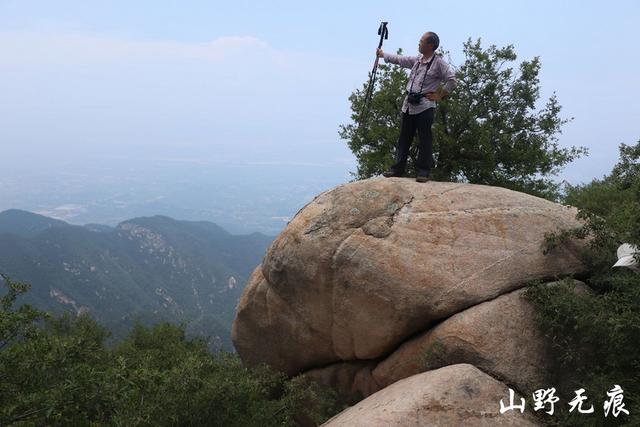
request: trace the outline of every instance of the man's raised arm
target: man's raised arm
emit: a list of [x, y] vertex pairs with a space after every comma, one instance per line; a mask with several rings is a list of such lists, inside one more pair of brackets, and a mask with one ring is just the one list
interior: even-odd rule
[[381, 51], [383, 59], [384, 59], [385, 63], [390, 63], [399, 65], [405, 68], [412, 68], [419, 58], [419, 56], [406, 56], [386, 53]]

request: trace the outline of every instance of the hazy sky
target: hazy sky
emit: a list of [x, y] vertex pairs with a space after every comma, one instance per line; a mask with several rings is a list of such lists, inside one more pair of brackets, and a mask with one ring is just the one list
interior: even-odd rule
[[636, 30], [640, 17], [640, 1], [482, 1], [435, 2], [255, 1], [59, 1], [0, 0], [0, 161], [28, 172], [37, 152], [46, 160], [72, 155], [76, 157], [132, 152], [139, 156], [206, 157], [217, 161], [247, 163], [343, 164], [345, 170], [354, 170], [355, 160], [337, 133], [339, 124], [349, 122], [349, 93], [362, 85], [373, 62], [379, 21], [389, 21], [390, 36], [384, 48], [415, 53], [420, 35], [429, 29], [438, 33], [455, 66], [462, 61], [462, 43], [468, 38], [481, 38], [484, 46], [514, 44], [519, 60], [540, 56], [542, 102], [555, 90], [565, 117], [574, 117], [559, 139], [562, 146], [583, 145], [590, 148], [590, 156], [571, 164], [561, 177], [575, 183], [602, 177], [616, 163], [619, 143], [634, 144], [640, 137], [640, 78], [638, 74], [640, 59]]

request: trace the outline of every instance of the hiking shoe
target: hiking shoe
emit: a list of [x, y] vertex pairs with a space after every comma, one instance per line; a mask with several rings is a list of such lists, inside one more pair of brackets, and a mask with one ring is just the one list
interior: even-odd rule
[[430, 180], [429, 174], [418, 174], [416, 178], [416, 181], [419, 182], [426, 182]]
[[390, 170], [383, 172], [383, 176], [388, 178], [391, 177], [401, 177], [404, 175], [401, 173], [399, 173], [393, 170]]

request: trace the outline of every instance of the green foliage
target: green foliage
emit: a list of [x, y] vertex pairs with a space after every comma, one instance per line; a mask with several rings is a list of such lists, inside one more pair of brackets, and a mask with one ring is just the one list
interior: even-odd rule
[[[587, 185], [568, 186], [563, 201], [579, 207], [579, 215], [584, 221], [584, 227], [549, 236], [548, 252], [553, 253], [553, 248], [569, 237], [590, 237], [585, 259], [590, 271], [586, 280], [593, 293], [575, 293], [569, 283], [557, 287], [535, 286], [528, 289], [527, 295], [536, 305], [542, 330], [547, 332], [557, 364], [553, 373], [566, 397], [571, 399], [575, 390], [584, 387], [600, 417], [590, 417], [579, 414], [569, 414], [566, 409], [552, 421], [560, 425], [617, 425], [626, 421], [637, 426], [640, 414], [640, 275], [629, 270], [611, 268], [617, 259], [616, 249], [623, 242], [638, 245], [640, 241], [639, 219], [640, 207], [640, 141], [634, 146], [620, 145], [620, 160], [611, 173], [600, 180], [596, 179]], [[617, 383], [623, 388], [625, 407], [630, 413], [628, 417], [602, 419], [602, 404], [606, 399], [606, 392]]]
[[2, 300], [3, 342], [7, 343], [0, 352], [0, 425], [36, 426], [97, 425], [128, 426], [293, 426], [295, 418], [303, 417], [317, 423], [324, 421], [338, 410], [333, 392], [301, 377], [290, 379], [264, 365], [250, 368], [244, 366], [238, 356], [221, 350], [216, 355], [208, 351], [206, 339], [187, 339], [184, 327], [161, 323], [151, 328], [137, 324], [127, 338], [110, 349], [103, 344], [110, 333], [87, 316], [74, 317], [64, 316], [48, 320], [43, 328], [33, 323], [42, 315], [25, 307], [13, 308], [16, 297], [28, 287], [4, 278], [9, 290]]
[[15, 341], [21, 339], [33, 337], [37, 331], [35, 321], [41, 319], [46, 318], [47, 314], [35, 309], [29, 305], [22, 305], [16, 310], [11, 310], [18, 296], [25, 293], [31, 286], [26, 283], [16, 282], [7, 276], [0, 273], [2, 280], [7, 288], [7, 293], [0, 300], [0, 350]]
[[608, 275], [610, 266], [616, 261], [616, 249], [622, 242], [640, 246], [640, 140], [633, 147], [622, 143], [619, 147], [620, 158], [610, 174], [600, 179], [594, 179], [591, 183], [573, 186], [565, 183], [563, 203], [578, 207], [578, 218], [584, 221], [584, 226], [576, 229], [566, 230], [556, 234], [551, 233], [547, 237], [546, 252], [550, 251], [558, 244], [570, 237], [589, 238], [590, 251], [584, 255], [593, 275]]
[[[536, 305], [541, 330], [546, 331], [553, 357], [557, 364], [552, 369], [551, 375], [555, 382], [547, 386], [556, 386], [561, 399], [557, 413], [552, 420], [559, 425], [573, 426], [582, 425], [617, 425], [623, 421], [636, 420], [640, 413], [640, 349], [638, 345], [640, 338], [640, 276], [629, 271], [611, 273], [609, 279], [595, 282], [590, 279], [587, 283], [597, 288], [608, 287], [608, 292], [596, 293], [575, 293], [570, 281], [555, 287], [541, 285], [529, 288], [526, 295]], [[625, 418], [624, 413], [615, 420], [609, 414], [608, 421], [603, 416], [603, 403], [607, 398], [606, 394], [617, 383], [624, 391], [624, 403], [631, 416]], [[584, 387], [589, 400], [586, 405], [594, 404], [596, 417], [591, 417], [581, 414], [568, 412], [568, 402], [575, 396], [574, 391]]]
[[581, 217], [587, 220], [589, 233], [602, 240], [615, 240], [615, 244], [623, 242], [640, 245], [640, 140], [633, 146], [619, 144], [620, 158], [609, 175], [600, 180], [595, 179], [589, 184], [576, 186], [566, 185], [565, 203], [581, 207]]
[[[561, 108], [554, 93], [546, 102], [543, 108], [536, 110], [536, 103], [540, 97], [539, 78], [540, 62], [538, 58], [520, 63], [517, 71], [507, 65], [517, 59], [513, 46], [481, 48], [480, 40], [473, 42], [469, 39], [463, 46], [465, 60], [457, 71], [458, 86], [448, 98], [439, 103], [433, 129], [436, 166], [432, 173], [435, 180], [464, 182], [500, 186], [552, 199], [559, 197], [559, 185], [552, 180], [565, 164], [588, 152], [585, 147], [559, 148], [556, 137], [567, 120], [560, 117]], [[371, 102], [370, 112], [366, 120], [362, 113], [366, 83], [350, 95], [353, 123], [340, 126], [340, 137], [345, 139], [358, 160], [357, 179], [364, 179], [379, 174], [393, 163], [393, 154], [399, 131], [400, 111], [407, 81], [407, 73], [397, 65], [379, 65], [380, 75]], [[417, 152], [414, 143], [407, 168], [413, 170]]]

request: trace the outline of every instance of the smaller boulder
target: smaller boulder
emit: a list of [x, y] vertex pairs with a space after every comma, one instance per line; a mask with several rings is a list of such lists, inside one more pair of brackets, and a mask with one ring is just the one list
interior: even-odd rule
[[[403, 379], [377, 392], [366, 399], [334, 416], [321, 426], [326, 427], [348, 426], [353, 427], [376, 427], [469, 426], [523, 426], [537, 426], [541, 425], [527, 409], [525, 401], [525, 413], [518, 410], [510, 410], [500, 414], [500, 400], [509, 406], [509, 390], [507, 386], [469, 364], [457, 364], [426, 372]], [[519, 404], [520, 398], [517, 394], [514, 403]]]
[[[523, 296], [527, 288], [522, 288], [466, 309], [446, 319], [434, 327], [404, 343], [390, 355], [378, 364], [371, 374], [375, 384], [383, 388], [398, 380], [422, 372], [454, 364], [469, 363], [498, 379], [514, 385], [522, 392], [532, 392], [548, 383], [547, 373], [553, 363], [548, 352], [547, 341], [537, 325], [535, 307]], [[589, 288], [582, 282], [574, 280], [576, 293], [587, 292]], [[547, 287], [556, 285], [560, 282], [548, 282]]]

